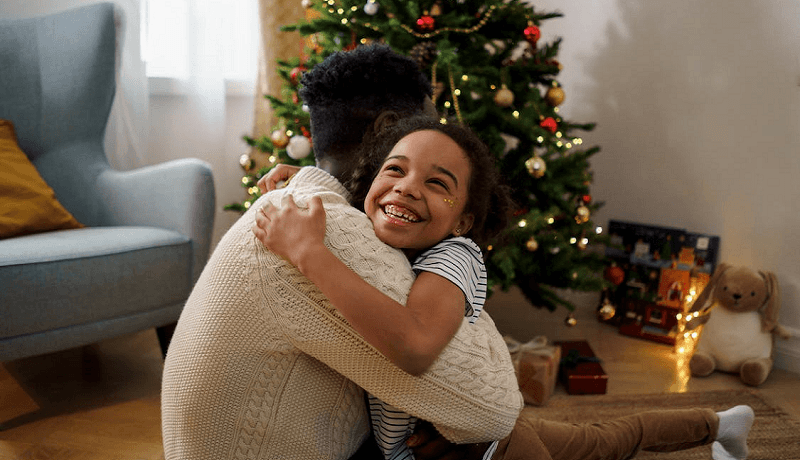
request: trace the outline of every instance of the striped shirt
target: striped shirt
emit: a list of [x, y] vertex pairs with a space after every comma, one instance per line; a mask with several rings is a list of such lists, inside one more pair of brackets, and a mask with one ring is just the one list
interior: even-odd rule
[[[482, 310], [486, 298], [487, 282], [486, 270], [480, 249], [472, 240], [462, 237], [452, 237], [444, 240], [419, 255], [412, 265], [414, 272], [418, 274], [423, 271], [435, 273], [454, 283], [465, 295], [465, 316], [470, 318], [470, 323], [475, 323]], [[414, 460], [413, 452], [405, 444], [406, 439], [413, 433], [417, 419], [402, 411], [382, 401], [370, 394], [368, 398], [373, 434], [386, 460]], [[497, 442], [493, 442], [484, 455], [484, 460], [490, 459], [497, 447]]]

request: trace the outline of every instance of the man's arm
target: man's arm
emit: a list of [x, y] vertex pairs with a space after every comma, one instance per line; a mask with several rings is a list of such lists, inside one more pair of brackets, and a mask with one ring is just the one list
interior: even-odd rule
[[[473, 326], [465, 319], [454, 338], [427, 372], [416, 378], [394, 366], [356, 333], [308, 280], [294, 268], [282, 261], [286, 294], [296, 297], [296, 302], [276, 302], [270, 308], [292, 343], [304, 352], [318, 359], [384, 401], [433, 424], [449, 439], [455, 442], [481, 442], [502, 438], [510, 432], [523, 403], [506, 345], [489, 317], [484, 313]], [[343, 262], [373, 285], [402, 304], [413, 281], [409, 264], [401, 253], [378, 242], [365, 216], [335, 198], [322, 197], [328, 204], [328, 246]], [[275, 256], [264, 249], [257, 255], [265, 263], [275, 263]], [[294, 194], [298, 201], [302, 200], [295, 189]]]

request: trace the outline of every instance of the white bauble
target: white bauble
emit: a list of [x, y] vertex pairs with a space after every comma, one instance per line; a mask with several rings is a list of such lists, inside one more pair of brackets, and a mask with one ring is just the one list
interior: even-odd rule
[[286, 151], [289, 157], [296, 160], [302, 159], [308, 156], [311, 152], [311, 145], [309, 139], [302, 135], [296, 135], [290, 138]]

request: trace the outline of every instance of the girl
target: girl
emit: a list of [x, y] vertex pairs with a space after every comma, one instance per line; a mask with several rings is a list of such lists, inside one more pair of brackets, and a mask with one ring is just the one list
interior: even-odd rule
[[[502, 186], [491, 153], [471, 131], [459, 125], [443, 124], [428, 118], [411, 118], [400, 121], [388, 132], [365, 143], [362, 159], [347, 187], [352, 193], [352, 203], [364, 211], [373, 223], [376, 234], [381, 241], [404, 252], [413, 263], [417, 277], [404, 307], [368, 284], [350, 270], [324, 246], [325, 216], [319, 199], [310, 201], [308, 212], [301, 212], [290, 199], [281, 209], [269, 208], [264, 211], [268, 223], [263, 243], [273, 252], [287, 259], [318, 287], [359, 333], [397, 366], [414, 375], [422, 374], [434, 361], [461, 325], [465, 315], [474, 322], [482, 310], [486, 294], [486, 272], [479, 246], [505, 227], [511, 202], [506, 187]], [[414, 419], [373, 398], [369, 398], [376, 441], [387, 459], [412, 458], [404, 440], [413, 432]]]
[[[311, 200], [307, 211], [299, 209], [290, 197], [279, 208], [266, 207], [253, 232], [273, 252], [285, 258], [320, 288], [336, 308], [360, 334], [398, 367], [417, 376], [429, 367], [460, 326], [464, 316], [476, 319], [483, 308], [486, 292], [486, 273], [479, 247], [505, 227], [511, 202], [507, 189], [501, 185], [491, 154], [483, 143], [467, 128], [422, 118], [408, 118], [367, 141], [358, 156], [363, 160], [346, 186], [352, 193], [351, 203], [368, 214], [379, 240], [406, 253], [417, 276], [405, 306], [393, 301], [352, 272], [325, 247], [325, 215], [320, 199]], [[739, 406], [719, 414], [707, 409], [637, 414], [599, 426], [582, 426], [544, 421], [522, 414], [511, 436], [502, 442], [498, 455], [506, 459], [525, 458], [542, 445], [553, 458], [631, 458], [638, 449], [676, 450], [714, 442], [713, 457], [718, 460], [746, 457], [746, 437], [754, 417], [750, 407]], [[405, 441], [413, 432], [416, 419], [369, 395], [374, 436], [386, 460], [410, 459], [414, 456]], [[492, 458], [498, 442], [492, 445], [483, 458]]]

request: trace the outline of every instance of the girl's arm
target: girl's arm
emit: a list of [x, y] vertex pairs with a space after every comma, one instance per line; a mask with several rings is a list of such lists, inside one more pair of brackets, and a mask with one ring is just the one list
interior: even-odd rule
[[256, 236], [268, 249], [292, 263], [325, 294], [334, 306], [364, 339], [400, 368], [413, 375], [420, 375], [432, 364], [459, 328], [464, 316], [464, 294], [457, 286], [439, 275], [427, 272], [420, 273], [412, 287], [405, 307], [390, 298], [366, 282], [336, 257], [324, 246], [325, 226], [325, 213], [320, 199], [316, 197], [311, 200], [307, 211], [298, 208], [288, 194], [280, 209], [270, 206], [258, 213], [253, 231]]

